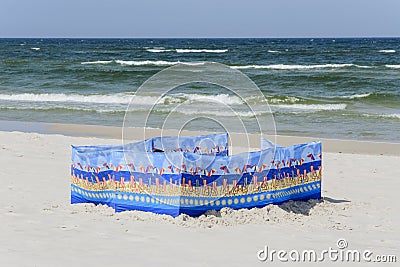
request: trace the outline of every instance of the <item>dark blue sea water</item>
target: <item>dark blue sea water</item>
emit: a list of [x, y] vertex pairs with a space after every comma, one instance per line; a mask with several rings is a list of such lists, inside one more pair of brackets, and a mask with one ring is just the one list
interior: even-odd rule
[[[400, 39], [0, 39], [0, 120], [71, 123], [121, 126], [131, 96], [143, 82], [158, 72], [179, 62], [194, 64], [205, 61], [222, 63], [242, 72], [255, 82], [267, 100], [273, 112], [278, 134], [400, 142]], [[212, 85], [192, 83], [181, 87], [175, 94], [171, 94], [154, 113], [155, 120], [163, 120], [166, 114], [177, 113], [176, 122], [171, 122], [165, 127], [174, 128], [178, 127], [186, 115], [195, 113], [204, 114], [211, 113], [220, 117], [240, 116], [245, 118], [255, 116], [246, 112], [235, 114], [224, 108], [219, 109], [208, 107], [207, 99], [223, 99], [228, 104], [239, 105], [237, 96], [231, 95]], [[192, 105], [190, 109], [174, 111], [175, 104], [189, 101]], [[130, 116], [138, 116], [144, 112], [142, 108], [130, 108]], [[255, 102], [261, 109], [264, 102], [246, 95], [246, 100]], [[150, 95], [141, 99], [144, 107], [155, 95]], [[211, 125], [207, 125], [206, 130], [213, 130]]]

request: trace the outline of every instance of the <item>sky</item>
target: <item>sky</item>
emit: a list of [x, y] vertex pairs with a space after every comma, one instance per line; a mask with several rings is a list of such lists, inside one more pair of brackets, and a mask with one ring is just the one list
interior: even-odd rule
[[141, 38], [145, 37], [154, 38], [178, 38], [193, 37], [197, 38], [254, 37], [400, 37], [400, 0], [240, 0], [145, 0], [141, 1], [131, 0], [0, 0], [0, 38], [15, 37], [37, 37], [44, 38], [48, 37], [105, 38]]

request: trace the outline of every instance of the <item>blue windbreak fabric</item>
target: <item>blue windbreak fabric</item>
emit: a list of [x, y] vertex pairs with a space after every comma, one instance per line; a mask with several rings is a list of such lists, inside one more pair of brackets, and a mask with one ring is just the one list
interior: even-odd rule
[[148, 211], [176, 216], [182, 213], [197, 216], [211, 209], [219, 210], [223, 207], [230, 207], [235, 209], [244, 208], [261, 207], [271, 203], [280, 203], [284, 201], [317, 198], [321, 198], [322, 158], [321, 142], [314, 142], [286, 147], [278, 146], [267, 140], [261, 140], [262, 151], [228, 155], [228, 134], [223, 134], [189, 137], [158, 137], [135, 143], [118, 146], [72, 146], [71, 189], [71, 203], [100, 203], [109, 205], [117, 211], [132, 210]]

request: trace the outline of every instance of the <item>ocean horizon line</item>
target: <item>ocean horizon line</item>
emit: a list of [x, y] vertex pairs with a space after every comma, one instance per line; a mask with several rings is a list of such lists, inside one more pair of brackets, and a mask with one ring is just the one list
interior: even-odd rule
[[338, 37], [330, 36], [301, 36], [275, 37], [255, 37], [257, 36], [249, 37], [196, 37], [192, 36], [184, 37], [177, 37], [171, 36], [165, 37], [161, 36], [155, 37], [148, 36], [126, 37], [117, 37], [119, 36], [112, 37], [90, 36], [92, 37], [84, 36], [86, 37], [72, 36], [71, 37], [65, 36], [52, 36], [42, 37], [38, 36], [24, 37], [20, 36], [16, 37], [4, 37], [0, 36], [0, 40], [5, 40], [9, 39], [13, 40], [20, 39], [44, 39], [48, 40], [57, 39], [64, 39], [69, 40], [74, 39], [97, 40], [95, 39], [106, 40], [149, 40], [153, 39], [158, 40], [180, 40], [178, 39], [187, 40], [231, 40], [250, 39], [271, 40], [275, 39], [279, 40], [286, 39], [298, 40], [311, 39], [325, 39], [329, 40], [334, 39], [400, 39], [400, 36], [336, 36]]

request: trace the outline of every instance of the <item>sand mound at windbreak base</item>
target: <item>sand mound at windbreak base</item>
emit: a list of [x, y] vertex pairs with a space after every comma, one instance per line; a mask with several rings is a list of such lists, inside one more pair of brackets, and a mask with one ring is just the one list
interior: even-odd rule
[[[71, 213], [77, 213], [107, 216], [111, 216], [118, 220], [139, 221], [157, 223], [172, 224], [185, 227], [211, 228], [217, 226], [231, 226], [249, 224], [290, 223], [298, 223], [303, 224], [306, 220], [311, 220], [317, 217], [324, 217], [329, 220], [329, 215], [340, 213], [349, 213], [350, 203], [333, 203], [326, 200], [310, 200], [308, 201], [289, 201], [279, 205], [269, 205], [262, 208], [258, 208], [234, 210], [229, 208], [224, 208], [219, 211], [211, 210], [198, 217], [192, 217], [185, 214], [182, 214], [175, 218], [168, 215], [155, 214], [150, 212], [134, 211], [126, 211], [117, 213], [111, 208], [105, 205], [83, 204], [77, 204], [71, 205]], [[332, 226], [334, 228], [345, 226]], [[346, 214], [341, 215], [346, 217]]]

